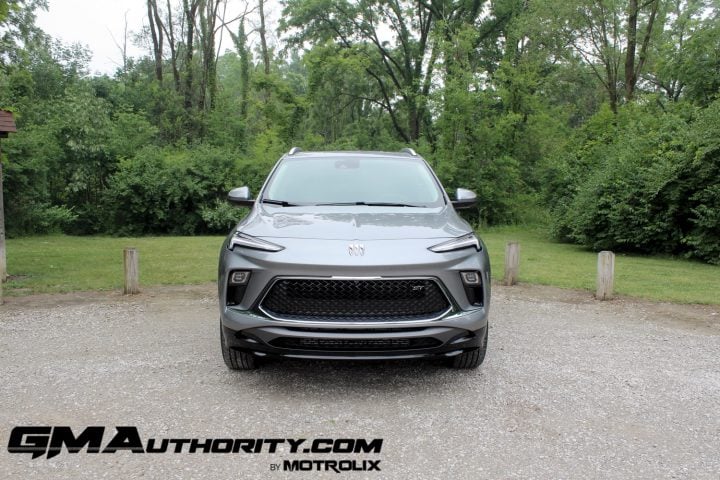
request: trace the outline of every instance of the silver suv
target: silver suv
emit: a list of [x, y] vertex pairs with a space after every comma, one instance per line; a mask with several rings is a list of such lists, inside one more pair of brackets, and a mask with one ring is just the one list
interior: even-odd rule
[[475, 368], [483, 362], [487, 347], [490, 292], [490, 263], [485, 245], [455, 210], [475, 204], [475, 193], [458, 188], [455, 201], [450, 200], [429, 165], [410, 148], [398, 153], [374, 152], [304, 152], [295, 147], [278, 161], [255, 200], [246, 186], [232, 190], [228, 198], [231, 203], [253, 207], [226, 239], [220, 251], [218, 285], [219, 289], [221, 349], [225, 363], [232, 369], [254, 369], [264, 357], [344, 359], [398, 359], [432, 357], [444, 358], [455, 368]]

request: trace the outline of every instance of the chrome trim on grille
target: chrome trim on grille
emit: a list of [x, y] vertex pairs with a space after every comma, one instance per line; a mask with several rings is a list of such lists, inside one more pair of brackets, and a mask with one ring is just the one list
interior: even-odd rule
[[364, 277], [342, 276], [333, 276], [329, 277], [285, 277], [279, 278], [276, 280], [291, 279], [319, 279], [342, 280], [372, 280], [395, 279], [403, 279], [405, 278], [394, 277], [390, 277], [370, 276]]
[[[450, 313], [456, 311], [457, 307], [455, 303], [442, 282], [436, 277], [413, 276], [391, 277], [383, 276], [373, 277], [351, 276], [346, 277], [332, 276], [328, 277], [310, 276], [278, 276], [273, 278], [271, 283], [266, 287], [260, 299], [256, 304], [256, 308], [266, 316], [271, 319], [277, 321], [299, 323], [307, 325], [325, 325], [329, 326], [346, 325], [369, 325], [390, 324], [390, 323], [402, 325], [436, 321], [442, 319]], [[402, 320], [390, 318], [386, 320], [362, 321], [333, 321], [311, 320], [303, 320], [279, 317], [268, 312], [262, 305], [266, 297], [277, 282], [283, 280], [428, 280], [434, 282], [438, 287], [446, 299], [449, 305], [447, 309], [434, 317], [410, 320]]]

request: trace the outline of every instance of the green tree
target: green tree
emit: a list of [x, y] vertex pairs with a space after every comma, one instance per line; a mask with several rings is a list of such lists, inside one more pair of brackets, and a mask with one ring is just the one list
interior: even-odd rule
[[677, 101], [685, 94], [692, 100], [707, 106], [718, 91], [718, 72], [720, 68], [720, 34], [717, 3], [704, 0], [673, 0], [662, 3], [657, 20], [666, 27], [660, 31], [651, 51], [649, 69], [644, 79], [665, 95], [668, 100]]
[[539, 25], [535, 30], [545, 37], [544, 41], [559, 46], [558, 54], [565, 58], [576, 57], [589, 67], [606, 92], [611, 109], [615, 112], [623, 99], [629, 101], [634, 97], [638, 80], [645, 71], [654, 39], [663, 26], [656, 23], [660, 0], [649, 0], [642, 2], [635, 0], [573, 0], [569, 2], [556, 2], [549, 0], [541, 0], [530, 4], [530, 10]]
[[[421, 2], [408, 2], [403, 0], [363, 1], [352, 3], [345, 0], [288, 0], [285, 5], [281, 30], [292, 33], [287, 40], [293, 45], [322, 44], [329, 40], [336, 42], [339, 47], [366, 57], [365, 74], [377, 84], [379, 96], [373, 100], [387, 112], [399, 137], [408, 143], [417, 141], [420, 137], [427, 106], [427, 98], [435, 65], [434, 61], [425, 62], [426, 56], [430, 50], [431, 31], [436, 19], [430, 6]], [[393, 32], [393, 44], [381, 38], [383, 28]]]

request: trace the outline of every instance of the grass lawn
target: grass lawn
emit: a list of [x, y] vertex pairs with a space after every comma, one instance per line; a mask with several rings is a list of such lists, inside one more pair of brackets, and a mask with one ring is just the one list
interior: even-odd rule
[[[60, 235], [12, 239], [7, 242], [8, 268], [11, 278], [4, 288], [4, 294], [8, 296], [35, 293], [122, 289], [122, 251], [124, 247], [138, 247], [140, 254], [141, 285], [182, 284], [196, 284], [215, 281], [218, 253], [223, 240], [221, 236], [203, 237], [146, 237], [142, 238], [74, 237]], [[541, 229], [530, 227], [496, 227], [480, 231], [490, 253], [494, 278], [499, 280], [503, 276], [505, 243], [512, 240], [520, 241], [520, 281], [569, 288], [594, 290], [596, 271], [597, 254], [577, 246], [550, 242]], [[630, 255], [616, 255], [615, 292], [625, 295], [684, 303], [720, 304], [720, 267], [679, 259]]]
[[193, 237], [153, 237], [131, 238], [101, 237], [79, 237], [58, 235], [12, 239], [7, 239], [7, 254], [8, 272], [11, 277], [4, 289], [4, 295], [77, 291], [123, 289], [123, 248], [136, 247], [139, 251], [140, 281], [141, 285], [186, 284], [199, 284], [216, 280], [218, 256], [224, 237], [219, 236]]
[[[594, 291], [597, 271], [597, 254], [578, 246], [549, 241], [542, 228], [524, 227], [496, 227], [479, 231], [490, 253], [494, 279], [501, 280], [504, 274], [504, 258], [505, 244], [509, 241], [520, 241], [520, 281], [523, 282]], [[720, 304], [720, 267], [689, 260], [665, 257], [616, 254], [614, 291], [620, 294], [650, 299], [686, 303]]]

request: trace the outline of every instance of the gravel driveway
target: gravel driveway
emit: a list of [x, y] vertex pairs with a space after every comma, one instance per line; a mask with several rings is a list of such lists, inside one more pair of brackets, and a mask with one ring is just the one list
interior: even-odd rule
[[[269, 471], [271, 464], [294, 459], [351, 458], [380, 460], [381, 472], [323, 473], [325, 478], [489, 478], [720, 478], [720, 307], [680, 306], [623, 299], [600, 303], [584, 293], [529, 286], [494, 289], [488, 356], [483, 366], [473, 371], [455, 371], [427, 362], [352, 363], [292, 361], [273, 362], [254, 372], [230, 372], [224, 367], [218, 347], [217, 309], [213, 286], [150, 289], [130, 300], [113, 293], [12, 298], [0, 310], [0, 478], [309, 478], [309, 473]], [[283, 447], [277, 454], [135, 454], [125, 451], [107, 455], [62, 453], [51, 459], [7, 452], [10, 431], [16, 425], [69, 425], [76, 434], [89, 425], [107, 426], [109, 439], [116, 425], [136, 426], [143, 438], [383, 438], [380, 454], [349, 455], [291, 454]]]

